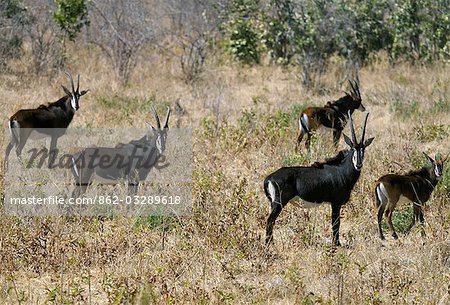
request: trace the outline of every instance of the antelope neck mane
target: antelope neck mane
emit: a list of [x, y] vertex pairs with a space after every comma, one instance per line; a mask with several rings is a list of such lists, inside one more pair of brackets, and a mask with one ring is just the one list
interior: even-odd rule
[[325, 107], [341, 107], [345, 105], [345, 104], [351, 100], [351, 96], [346, 94], [346, 95], [342, 97], [337, 100], [333, 101], [328, 101]]
[[66, 102], [69, 97], [70, 96], [66, 95], [62, 97], [55, 102], [49, 103], [46, 105], [42, 104], [37, 108], [39, 109], [55, 107], [59, 107], [64, 108], [66, 106]]
[[325, 161], [320, 162], [316, 162], [312, 164], [313, 167], [322, 168], [323, 168], [324, 165], [335, 166], [340, 164], [343, 163], [343, 162], [349, 153], [349, 150], [340, 150], [336, 156], [330, 158], [326, 158]]
[[413, 170], [412, 170], [406, 173], [405, 175], [412, 176], [417, 176], [427, 178], [429, 175], [429, 171], [431, 167], [429, 166], [425, 166], [419, 169]]

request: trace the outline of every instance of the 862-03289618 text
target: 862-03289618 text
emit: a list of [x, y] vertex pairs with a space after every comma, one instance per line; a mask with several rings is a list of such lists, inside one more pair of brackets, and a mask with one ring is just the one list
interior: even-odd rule
[[139, 195], [129, 196], [107, 195], [96, 195], [91, 197], [87, 196], [77, 198], [73, 197], [66, 198], [58, 196], [36, 197], [38, 196], [22, 197], [10, 197], [10, 204], [15, 205], [71, 205], [75, 204], [80, 205], [93, 205], [97, 204], [102, 205], [117, 205], [122, 204], [133, 205], [179, 205], [182, 201], [182, 196], [176, 195]]

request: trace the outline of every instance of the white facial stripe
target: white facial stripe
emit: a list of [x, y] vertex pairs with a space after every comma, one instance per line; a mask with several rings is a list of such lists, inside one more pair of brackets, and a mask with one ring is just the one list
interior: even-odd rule
[[74, 110], [77, 110], [76, 106], [76, 102], [75, 97], [72, 97], [71, 100], [71, 105]]
[[440, 173], [437, 163], [436, 165], [435, 163], [434, 170], [436, 177], [440, 177], [441, 176]]
[[162, 136], [158, 135], [156, 141], [156, 145], [159, 152], [160, 153], [162, 154], [163, 150], [162, 152], [162, 146], [161, 137]]
[[[358, 154], [357, 150], [354, 150], [352, 158], [353, 165], [355, 169], [355, 170], [360, 171], [361, 169], [362, 168], [358, 168], [357, 152]], [[362, 159], [362, 156], [361, 157]]]

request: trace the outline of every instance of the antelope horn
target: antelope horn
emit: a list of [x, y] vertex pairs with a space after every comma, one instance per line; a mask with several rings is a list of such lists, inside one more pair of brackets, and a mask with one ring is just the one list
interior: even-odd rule
[[76, 92], [79, 93], [79, 88], [80, 74], [78, 74], [77, 81], [77, 87]]
[[65, 71], [65, 74], [68, 75], [69, 79], [70, 78], [72, 91], [73, 95], [75, 93], [74, 86], [74, 82], [72, 76], [69, 72]]
[[355, 84], [357, 92], [359, 98], [361, 98], [361, 96], [359, 88], [359, 82], [356, 82], [355, 80]]
[[170, 118], [171, 111], [170, 107], [167, 107], [167, 113], [165, 123], [164, 128], [168, 128], [169, 116]]
[[363, 130], [361, 140], [360, 144], [361, 142], [363, 145], [365, 136], [367, 122], [368, 120], [369, 113], [367, 113], [365, 117], [364, 125], [363, 126]]
[[157, 122], [157, 128], [160, 129], [161, 129], [161, 126], [159, 117], [155, 108], [153, 104], [151, 106], [153, 110], [156, 122]]
[[447, 161], [450, 156], [450, 151], [442, 161], [443, 163]]
[[348, 116], [350, 121], [350, 125], [352, 137], [352, 140], [354, 144], [357, 144], [357, 142], [354, 128], [352, 119], [350, 109], [348, 112]]
[[427, 154], [428, 153], [422, 152], [427, 159], [432, 162], [434, 162], [436, 161]]
[[352, 91], [352, 96], [355, 95], [357, 95], [357, 91], [356, 91], [354, 86], [352, 82], [351, 81], [350, 79], [349, 81]]

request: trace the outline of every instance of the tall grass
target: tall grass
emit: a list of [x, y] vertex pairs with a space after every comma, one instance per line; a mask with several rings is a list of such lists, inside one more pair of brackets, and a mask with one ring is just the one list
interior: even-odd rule
[[[277, 220], [274, 231], [275, 244], [267, 249], [264, 244], [264, 230], [269, 206], [262, 189], [263, 177], [281, 166], [309, 164], [335, 154], [330, 130], [317, 130], [310, 152], [293, 153], [298, 130], [297, 116], [306, 105], [321, 105], [340, 96], [343, 92], [332, 90], [323, 97], [303, 90], [292, 72], [269, 66], [248, 68], [209, 67], [203, 80], [192, 86], [185, 85], [176, 70], [166, 68], [162, 62], [143, 63], [125, 88], [110, 80], [108, 69], [97, 56], [79, 53], [74, 71], [81, 73], [81, 87], [90, 89], [73, 121], [73, 126], [108, 127], [142, 127], [153, 118], [149, 107], [152, 102], [161, 110], [168, 104], [174, 109], [177, 99], [186, 111], [182, 114], [175, 111], [170, 123], [178, 121], [181, 127], [194, 126], [193, 206], [191, 215], [173, 219], [155, 216], [136, 218], [114, 217], [71, 217], [19, 218], [0, 214], [0, 303], [21, 304], [108, 304], [201, 303], [374, 304], [446, 304], [449, 299], [448, 293], [450, 250], [448, 233], [450, 229], [449, 170], [426, 206], [425, 213], [427, 238], [422, 239], [416, 230], [395, 240], [379, 241], [374, 210], [374, 181], [387, 172], [403, 172], [423, 165], [422, 150], [430, 154], [449, 152], [449, 88], [442, 80], [447, 79], [448, 67], [422, 67], [375, 65], [362, 70], [360, 86], [364, 104], [370, 113], [366, 135], [375, 137], [374, 143], [368, 148], [362, 175], [343, 211], [341, 232], [344, 246], [336, 251], [331, 250], [331, 218], [329, 205], [310, 210], [288, 205]], [[56, 100], [62, 94], [58, 86], [67, 82], [62, 74], [53, 81], [0, 74], [0, 92], [3, 102], [1, 116], [3, 122], [18, 109]], [[395, 225], [400, 231], [411, 215], [408, 207], [398, 209]], [[327, 74], [323, 82], [331, 89], [339, 81]], [[356, 111], [354, 118], [356, 126], [361, 126], [363, 115]], [[212, 107], [213, 101], [221, 101], [220, 107]]]

